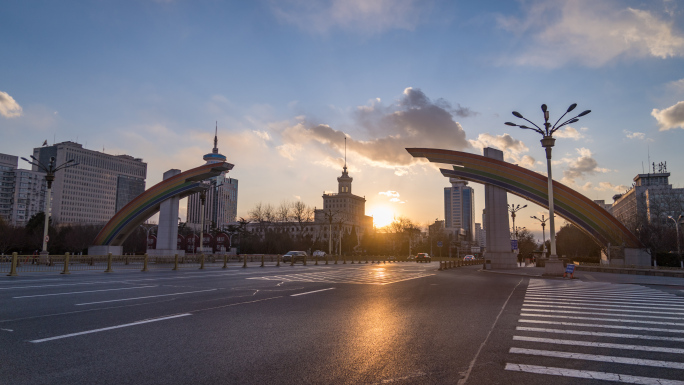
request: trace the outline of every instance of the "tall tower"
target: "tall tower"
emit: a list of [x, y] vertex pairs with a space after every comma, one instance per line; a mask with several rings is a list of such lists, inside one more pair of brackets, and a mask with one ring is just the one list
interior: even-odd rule
[[341, 176], [337, 178], [338, 182], [338, 193], [343, 194], [351, 194], [351, 186], [353, 178], [349, 177], [347, 170], [346, 161], [346, 136], [345, 139], [345, 161], [342, 174]]
[[444, 187], [445, 224], [446, 228], [457, 231], [461, 229], [465, 231], [466, 240], [474, 240], [474, 193], [473, 189], [467, 186], [467, 182], [458, 178], [450, 178], [451, 187]]

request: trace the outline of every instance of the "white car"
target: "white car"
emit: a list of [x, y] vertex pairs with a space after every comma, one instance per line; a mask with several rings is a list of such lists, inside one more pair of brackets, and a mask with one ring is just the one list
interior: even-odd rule
[[313, 252], [313, 256], [316, 257], [325, 257], [326, 253], [325, 252], [320, 250], [317, 250]]

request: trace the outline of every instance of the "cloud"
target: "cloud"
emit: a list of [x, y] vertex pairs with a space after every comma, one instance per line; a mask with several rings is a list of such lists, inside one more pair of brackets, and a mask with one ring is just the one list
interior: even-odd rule
[[613, 185], [612, 183], [608, 182], [600, 182], [598, 188], [597, 186], [596, 190], [601, 191], [612, 191], [618, 193], [625, 191], [628, 187], [624, 185]]
[[637, 132], [632, 132], [627, 130], [623, 130], [623, 132], [626, 136], [627, 138], [632, 139], [637, 139], [641, 140], [645, 139], [645, 133]]
[[605, 173], [611, 171], [608, 169], [598, 167], [598, 162], [593, 158], [590, 150], [586, 148], [580, 148], [575, 150], [580, 154], [577, 158], [565, 158], [561, 160], [569, 166], [563, 172], [563, 179], [564, 183], [574, 183], [575, 179], [582, 179], [589, 175], [593, 175], [599, 173]]
[[654, 57], [664, 59], [671, 57], [684, 56], [684, 34], [675, 27], [674, 18], [663, 9], [660, 12], [626, 7], [616, 1], [572, 0], [539, 0], [522, 2], [524, 15], [522, 18], [502, 16], [498, 18], [499, 27], [517, 34], [524, 45], [515, 51], [523, 52], [512, 60], [519, 65], [528, 65], [555, 68], [572, 62], [591, 67], [600, 67], [612, 61], [624, 58], [639, 58]]
[[377, 194], [382, 195], [384, 195], [388, 197], [395, 197], [395, 198], [400, 196], [400, 194], [396, 191], [389, 190], [384, 192], [380, 192]]
[[358, 33], [373, 34], [395, 29], [412, 30], [423, 21], [431, 7], [429, 2], [418, 0], [339, 0], [317, 1], [291, 0], [270, 1], [271, 10], [280, 21], [289, 24], [295, 25], [303, 30], [315, 33], [326, 33], [334, 28]]
[[577, 140], [581, 139], [585, 137], [580, 131], [586, 131], [587, 129], [586, 127], [582, 127], [579, 131], [571, 126], [563, 126], [565, 127], [554, 133], [554, 136], [558, 138], [565, 138]]
[[673, 89], [678, 92], [684, 92], [684, 79], [678, 79], [680, 80], [673, 81], [667, 84], [668, 87]]
[[283, 155], [292, 156], [298, 151], [316, 152], [329, 156], [344, 153], [345, 137], [348, 153], [354, 153], [357, 160], [378, 167], [392, 168], [400, 175], [406, 174], [407, 170], [401, 168], [422, 162], [406, 152], [406, 147], [431, 147], [461, 150], [469, 147], [462, 126], [454, 120], [449, 103], [441, 99], [432, 102], [420, 89], [409, 88], [405, 89], [401, 98], [391, 105], [386, 106], [379, 100], [374, 100], [368, 105], [358, 107], [353, 114], [358, 134], [356, 138], [350, 136], [325, 124], [312, 125], [304, 121], [284, 129], [279, 133], [283, 143]]
[[17, 117], [22, 116], [23, 110], [21, 106], [16, 102], [12, 96], [5, 92], [0, 91], [0, 115], [1, 115], [7, 118], [13, 118]]
[[534, 166], [535, 160], [533, 157], [523, 154], [529, 151], [528, 147], [521, 141], [513, 138], [507, 133], [495, 136], [487, 133], [480, 134], [476, 140], [469, 140], [472, 147], [483, 149], [486, 147], [491, 147], [499, 149], [504, 152], [504, 158], [507, 162], [514, 163], [522, 167], [530, 168]]
[[675, 128], [684, 128], [684, 101], [681, 101], [676, 104], [663, 110], [653, 109], [651, 115], [655, 117], [658, 122], [660, 126], [660, 131], [664, 131]]

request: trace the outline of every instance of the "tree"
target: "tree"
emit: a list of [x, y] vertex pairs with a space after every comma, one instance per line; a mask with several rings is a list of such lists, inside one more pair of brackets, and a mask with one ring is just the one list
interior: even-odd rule
[[592, 262], [597, 263], [600, 259], [601, 246], [597, 244], [593, 237], [590, 236], [572, 224], [568, 223], [560, 229], [556, 235], [557, 254], [561, 257], [566, 257], [579, 262]]
[[534, 252], [538, 247], [538, 246], [532, 233], [527, 229], [523, 229], [518, 231], [517, 237], [518, 241], [518, 249], [519, 251], [518, 258], [521, 262], [526, 258], [532, 258]]

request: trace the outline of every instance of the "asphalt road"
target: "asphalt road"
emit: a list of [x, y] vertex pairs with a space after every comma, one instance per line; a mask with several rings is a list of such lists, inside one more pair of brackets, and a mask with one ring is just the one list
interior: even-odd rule
[[643, 383], [684, 385], [684, 287], [605, 283], [598, 280], [553, 280], [481, 272], [479, 265], [437, 272], [438, 264], [393, 263], [387, 264], [260, 267], [179, 271], [119, 272], [110, 273], [80, 272], [69, 275], [43, 274], [0, 279], [0, 383], [5, 384], [375, 384], [545, 384]]

